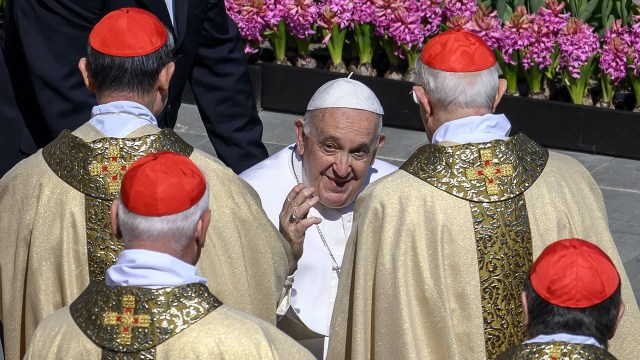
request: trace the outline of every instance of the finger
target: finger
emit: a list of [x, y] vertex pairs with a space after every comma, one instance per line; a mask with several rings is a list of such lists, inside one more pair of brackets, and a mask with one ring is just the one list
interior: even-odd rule
[[311, 208], [317, 204], [319, 200], [319, 196], [314, 196], [310, 198], [309, 198], [303, 202], [302, 202], [300, 206], [296, 208], [294, 213], [299, 217], [297, 218], [306, 218]]
[[297, 185], [293, 187], [291, 191], [287, 194], [283, 203], [283, 207], [282, 210], [283, 212], [287, 211], [288, 207], [291, 206], [291, 202], [295, 200], [299, 193], [305, 188], [304, 184], [297, 184]]
[[320, 224], [322, 220], [321, 218], [312, 216], [307, 218], [303, 219], [294, 225], [292, 230], [289, 239], [294, 242], [303, 242], [304, 240], [305, 234], [308, 228], [316, 224]]
[[291, 204], [296, 206], [297, 207], [301, 206], [303, 203], [309, 199], [313, 198], [315, 190], [313, 187], [305, 187], [299, 192], [297, 196], [293, 199]]

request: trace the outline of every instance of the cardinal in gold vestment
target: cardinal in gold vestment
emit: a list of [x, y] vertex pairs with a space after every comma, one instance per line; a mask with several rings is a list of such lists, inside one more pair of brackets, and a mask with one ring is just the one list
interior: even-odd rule
[[91, 281], [102, 281], [106, 270], [115, 260], [122, 249], [122, 242], [114, 238], [109, 229], [109, 207], [116, 194], [107, 191], [110, 178], [91, 175], [89, 168], [96, 160], [109, 163], [117, 153], [116, 163], [122, 166], [150, 152], [170, 150], [188, 155], [202, 170], [211, 186], [211, 207], [214, 211], [209, 229], [209, 243], [204, 247], [198, 269], [209, 281], [209, 288], [223, 302], [275, 324], [275, 310], [288, 270], [287, 253], [290, 249], [265, 214], [254, 190], [215, 158], [188, 145], [171, 130], [162, 130], [150, 125], [140, 128], [125, 139], [105, 138], [93, 125], [85, 124], [72, 134], [66, 133], [49, 146], [16, 166], [0, 182], [0, 210], [2, 218], [0, 265], [2, 286], [2, 320], [4, 327], [7, 359], [19, 359], [24, 352], [27, 340], [44, 317], [74, 300]]
[[398, 171], [370, 185], [356, 200], [354, 227], [347, 245], [332, 320], [328, 359], [491, 359], [525, 339], [520, 298], [524, 278], [534, 258], [547, 244], [558, 239], [576, 237], [592, 241], [608, 254], [620, 272], [626, 309], [616, 337], [610, 342], [610, 352], [620, 359], [639, 359], [640, 315], [633, 293], [608, 227], [603, 199], [598, 187], [586, 169], [571, 157], [547, 151], [522, 134], [510, 137], [510, 123], [504, 115], [492, 113], [506, 88], [504, 80], [498, 80], [498, 70], [493, 52], [478, 36], [462, 30], [450, 30], [434, 37], [426, 44], [416, 66], [419, 83], [414, 89], [430, 144], [418, 149]]
[[[134, 358], [165, 359], [219, 359], [238, 360], [253, 359], [257, 360], [282, 359], [310, 360], [315, 358], [293, 339], [263, 320], [224, 305], [201, 284], [189, 284], [173, 288], [147, 289], [132, 287], [113, 287], [102, 284], [92, 284], [73, 304], [57, 311], [42, 322], [32, 339], [25, 359], [49, 360], [68, 359], [121, 359], [124, 354]], [[119, 324], [117, 317], [124, 318], [130, 314], [131, 323]], [[131, 336], [123, 335], [123, 328], [128, 325]], [[114, 321], [104, 322], [105, 314], [111, 315]], [[170, 304], [181, 304], [173, 309]]]
[[112, 232], [123, 239], [124, 247], [115, 264], [107, 270], [105, 282], [92, 282], [73, 303], [45, 318], [38, 327], [30, 342], [26, 358], [41, 359], [196, 359], [313, 359], [312, 355], [301, 346], [271, 324], [223, 304], [207, 287], [208, 279], [201, 276], [194, 266], [198, 261], [207, 240], [207, 228], [215, 208], [209, 208], [210, 190], [215, 184], [209, 185], [200, 169], [186, 157], [174, 152], [159, 152], [143, 157], [132, 164], [123, 179], [121, 192], [111, 209]]
[[[89, 57], [80, 61], [81, 71], [89, 88], [96, 90], [100, 104], [94, 108], [91, 121], [71, 133], [66, 132], [45, 148], [17, 165], [0, 180], [0, 209], [2, 225], [0, 229], [0, 279], [2, 288], [0, 310], [4, 327], [6, 358], [12, 360], [21, 358], [38, 323], [48, 315], [72, 302], [90, 283], [103, 281], [106, 271], [115, 261], [124, 244], [110, 232], [109, 207], [118, 194], [123, 173], [134, 160], [149, 153], [160, 151], [173, 151], [190, 157], [201, 169], [211, 187], [211, 206], [214, 210], [208, 232], [210, 241], [204, 249], [198, 266], [200, 273], [209, 279], [209, 289], [224, 303], [275, 324], [275, 311], [285, 279], [289, 272], [290, 247], [264, 213], [257, 195], [251, 187], [215, 158], [190, 146], [170, 129], [161, 130], [155, 125], [155, 116], [163, 109], [173, 68], [171, 57], [172, 38], [156, 17], [147, 13], [150, 17], [122, 23], [142, 27], [138, 30], [103, 28], [100, 34], [114, 38], [111, 42], [98, 37], [91, 37]], [[111, 49], [102, 44], [133, 46], [132, 35], [149, 33], [141, 38], [161, 41], [160, 46], [154, 42], [146, 62], [133, 64], [137, 66], [149, 65], [162, 69], [158, 74], [148, 71], [132, 78], [139, 83], [128, 91], [122, 87], [112, 90], [106, 85], [96, 82], [104, 78], [92, 75], [90, 70], [113, 73], [110, 78], [122, 79], [121, 68], [99, 67], [95, 64], [129, 61], [126, 57], [109, 56]], [[163, 36], [157, 35], [158, 29], [164, 31]], [[147, 91], [140, 95], [140, 87]]]

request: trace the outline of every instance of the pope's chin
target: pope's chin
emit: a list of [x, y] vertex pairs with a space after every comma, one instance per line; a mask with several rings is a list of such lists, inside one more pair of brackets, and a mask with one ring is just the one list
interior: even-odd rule
[[320, 188], [318, 192], [319, 200], [323, 205], [329, 208], [342, 208], [348, 206], [355, 198], [357, 194], [356, 181], [352, 180], [349, 181], [342, 186], [336, 186], [334, 181], [326, 177], [323, 177], [320, 183]]

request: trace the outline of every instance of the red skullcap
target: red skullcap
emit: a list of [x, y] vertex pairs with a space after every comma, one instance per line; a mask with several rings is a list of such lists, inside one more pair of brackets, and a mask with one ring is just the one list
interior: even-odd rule
[[421, 61], [426, 65], [435, 69], [450, 72], [472, 72], [485, 70], [493, 66], [496, 62], [494, 53], [480, 37], [470, 32], [460, 29], [454, 29], [438, 34], [428, 41], [421, 52]]
[[89, 36], [89, 43], [92, 48], [102, 53], [113, 56], [128, 57], [143, 56], [154, 52], [159, 49], [166, 43], [167, 37], [167, 32], [164, 26], [156, 16], [144, 10], [136, 8], [123, 8], [111, 12], [102, 18], [94, 27]]
[[206, 189], [206, 181], [201, 171], [188, 157], [172, 152], [159, 152], [142, 157], [133, 163], [125, 173], [122, 183], [120, 196], [124, 206], [133, 213], [144, 216], [164, 216], [179, 213], [192, 207], [202, 198]]
[[612, 295], [620, 284], [619, 274], [611, 260], [599, 247], [584, 240], [571, 238], [557, 241], [546, 247], [532, 266], [530, 276], [532, 287], [540, 297], [555, 305], [570, 308], [585, 308], [601, 303]]

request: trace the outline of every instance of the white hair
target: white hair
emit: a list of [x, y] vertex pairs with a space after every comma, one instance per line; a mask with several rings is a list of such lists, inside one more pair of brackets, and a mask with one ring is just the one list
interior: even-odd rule
[[207, 185], [205, 192], [200, 200], [192, 207], [179, 213], [158, 217], [137, 215], [128, 210], [119, 197], [118, 206], [118, 221], [126, 249], [130, 244], [135, 243], [158, 241], [160, 239], [170, 239], [168, 245], [177, 253], [182, 252], [189, 242], [193, 240], [195, 230], [198, 221], [205, 211], [209, 209], [209, 189]]
[[[303, 131], [305, 135], [309, 136], [311, 129], [312, 125], [316, 118], [320, 117], [321, 112], [329, 108], [320, 109], [310, 110], [306, 111], [304, 118]], [[377, 126], [374, 138], [376, 143], [379, 139], [382, 132], [382, 122], [383, 116], [379, 114], [373, 113], [376, 117], [376, 126]]]
[[424, 88], [427, 95], [435, 104], [445, 111], [464, 109], [479, 108], [491, 110], [498, 90], [498, 81], [499, 69], [497, 63], [493, 66], [485, 70], [473, 72], [448, 72], [432, 68], [418, 60], [416, 63], [416, 72], [418, 80], [418, 84]]

